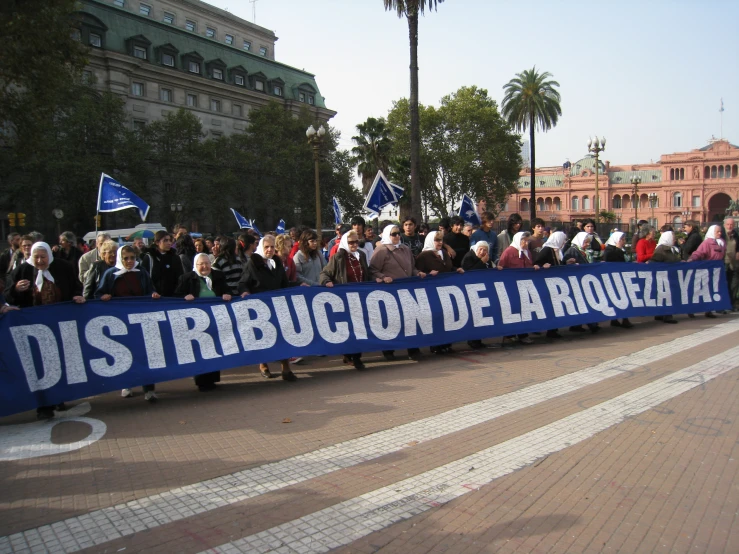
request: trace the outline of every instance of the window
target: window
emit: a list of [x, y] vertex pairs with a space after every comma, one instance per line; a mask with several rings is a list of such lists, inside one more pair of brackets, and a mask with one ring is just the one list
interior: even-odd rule
[[132, 94], [135, 96], [143, 97], [144, 95], [144, 84], [139, 82], [133, 82], [132, 85]]
[[572, 207], [571, 209], [575, 211], [579, 210], [579, 200], [577, 196], [573, 196], [571, 201], [572, 203]]
[[175, 63], [174, 60], [174, 56], [170, 54], [163, 53], [162, 56], [162, 64], [170, 67], [174, 67]]
[[233, 115], [237, 117], [242, 117], [242, 106], [238, 104], [233, 104]]
[[267, 48], [262, 46], [259, 51], [260, 56], [265, 57], [267, 56], [268, 50]]
[[210, 132], [213, 137], [220, 137], [224, 134], [220, 131], [216, 131], [212, 130]]
[[213, 68], [212, 71], [212, 77], [215, 79], [219, 80], [223, 80], [223, 70], [218, 68]]
[[102, 45], [102, 39], [100, 35], [92, 33], [90, 33], [89, 36], [89, 42], [90, 46], [96, 47], [100, 48]]
[[174, 24], [175, 20], [175, 15], [171, 13], [167, 12], [164, 12], [163, 21], [168, 24]]
[[145, 48], [138, 46], [134, 46], [133, 52], [135, 57], [146, 60], [147, 58], [147, 51]]
[[264, 91], [264, 83], [261, 81], [257, 80], [254, 84], [255, 84], [255, 90], [260, 91]]
[[234, 84], [241, 86], [245, 86], [245, 80], [243, 75], [234, 74]]
[[151, 12], [151, 6], [147, 5], [148, 4], [141, 3], [140, 6], [140, 14], [142, 15], [149, 16]]
[[190, 61], [188, 65], [188, 68], [189, 72], [193, 73], [200, 74], [200, 65], [198, 62]]
[[274, 95], [278, 96], [282, 96], [282, 87], [278, 86], [274, 86], [273, 89], [273, 91]]
[[146, 122], [142, 120], [133, 120], [133, 127], [135, 131], [141, 131], [145, 130]]
[[226, 34], [225, 37], [225, 43], [228, 45], [232, 45], [234, 40], [234, 38], [232, 35]]
[[590, 198], [586, 196], [587, 197], [583, 197], [582, 202], [582, 206], [583, 210], [589, 210], [590, 208]]
[[612, 205], [614, 209], [622, 209], [622, 204], [621, 197], [617, 195], [613, 198]]
[[673, 195], [673, 207], [682, 207], [682, 194], [679, 192], [675, 192]]
[[693, 196], [692, 199], [692, 207], [694, 207], [699, 208], [701, 204], [700, 201], [700, 196]]
[[250, 51], [251, 46], [251, 42], [246, 40], [244, 40], [243, 43], [243, 50], [248, 51]]
[[305, 93], [301, 92], [299, 94], [299, 101], [302, 102], [306, 102], [306, 97]]
[[160, 91], [160, 100], [166, 102], [172, 102], [173, 100], [173, 96], [172, 91], [171, 89], [161, 88]]
[[311, 105], [315, 104], [314, 103], [314, 97], [312, 96], [308, 96], [308, 103]]
[[191, 20], [186, 20], [185, 28], [189, 31], [194, 32], [196, 31], [197, 26], [196, 22], [190, 21]]
[[93, 81], [93, 76], [92, 72], [88, 70], [84, 70], [82, 75], [82, 79], [83, 83], [87, 84], [91, 84]]
[[123, 7], [124, 5], [124, 0], [114, 0], [113, 4], [118, 7]]
[[221, 110], [221, 100], [211, 99], [210, 106], [211, 104], [211, 110], [216, 112], [220, 112]]
[[206, 27], [206, 37], [211, 38], [215, 38], [216, 36], [216, 30], [212, 28], [208, 27]]
[[189, 107], [197, 107], [198, 105], [198, 99], [196, 94], [187, 94], [187, 98], [186, 99], [188, 108]]

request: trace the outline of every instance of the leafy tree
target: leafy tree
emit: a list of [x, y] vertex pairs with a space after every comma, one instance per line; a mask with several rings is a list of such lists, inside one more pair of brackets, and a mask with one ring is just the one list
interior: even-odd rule
[[535, 131], [539, 129], [547, 131], [556, 125], [561, 114], [560, 95], [556, 88], [560, 85], [556, 81], [548, 80], [552, 75], [547, 72], [538, 73], [535, 66], [518, 74], [504, 86], [505, 94], [502, 106], [503, 115], [516, 130], [523, 132], [528, 128], [531, 152], [531, 180], [530, 219], [536, 218], [535, 144]]
[[383, 0], [386, 10], [396, 10], [398, 17], [406, 17], [409, 29], [410, 57], [410, 158], [411, 180], [411, 212], [418, 221], [421, 217], [421, 198], [420, 123], [418, 96], [418, 20], [419, 14], [423, 14], [426, 8], [436, 10], [437, 4], [444, 0]]
[[378, 171], [381, 170], [386, 176], [389, 172], [389, 156], [391, 145], [389, 135], [384, 118], [376, 118], [370, 117], [364, 122], [355, 126], [359, 134], [351, 138], [357, 145], [352, 148], [353, 159], [357, 166], [358, 175], [362, 178], [363, 194], [366, 195]]

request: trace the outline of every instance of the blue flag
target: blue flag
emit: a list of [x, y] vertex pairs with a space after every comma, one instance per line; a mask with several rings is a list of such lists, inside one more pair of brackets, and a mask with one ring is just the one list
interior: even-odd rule
[[462, 203], [460, 207], [459, 214], [464, 220], [466, 222], [479, 226], [481, 225], [481, 221], [477, 212], [475, 205], [471, 199], [465, 194], [463, 196]]
[[239, 225], [239, 228], [244, 229], [242, 228], [250, 229], [251, 227], [250, 222], [235, 210], [232, 207], [231, 210], [235, 217], [238, 225]]
[[285, 233], [285, 220], [281, 219], [276, 229], [276, 234], [280, 235]]
[[392, 183], [388, 183], [395, 196], [397, 202], [398, 201], [404, 196], [404, 189], [401, 187]]
[[332, 201], [335, 219], [335, 224], [338, 225], [343, 223], [343, 211], [341, 206], [336, 197], [333, 197]]
[[397, 204], [397, 199], [391, 185], [381, 171], [378, 172], [369, 191], [363, 208], [376, 213], [380, 213], [383, 207], [389, 204]]
[[247, 221], [249, 226], [247, 228], [252, 230], [258, 235], [261, 237], [263, 236], [259, 230], [254, 223], [255, 221], [256, 220], [252, 219]]
[[107, 174], [102, 173], [100, 181], [97, 210], [99, 212], [113, 212], [131, 208], [138, 209], [142, 219], [145, 222], [150, 206], [139, 197]]

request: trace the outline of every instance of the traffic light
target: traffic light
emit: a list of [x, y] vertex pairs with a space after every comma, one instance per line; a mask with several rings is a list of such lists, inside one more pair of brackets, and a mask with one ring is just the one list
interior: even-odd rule
[[26, 214], [24, 213], [17, 213], [18, 225], [20, 227], [26, 226], [25, 225], [25, 220]]
[[8, 216], [9, 224], [12, 228], [13, 227], [16, 225], [16, 214], [14, 213], [9, 213]]

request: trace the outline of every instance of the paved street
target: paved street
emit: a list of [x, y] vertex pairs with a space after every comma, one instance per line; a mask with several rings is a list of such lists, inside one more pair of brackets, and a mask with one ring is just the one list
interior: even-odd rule
[[53, 552], [336, 552], [389, 553], [461, 552], [542, 553], [616, 552], [739, 553], [739, 401], [739, 317], [727, 315], [711, 321], [700, 314], [693, 320], [678, 315], [679, 326], [643, 318], [630, 330], [604, 326], [601, 333], [577, 335], [564, 330], [565, 340], [553, 341], [537, 334], [535, 344], [472, 351], [464, 344], [455, 344], [456, 354], [387, 363], [378, 352], [364, 355], [368, 370], [360, 372], [342, 364], [341, 357], [310, 358], [295, 367], [298, 383], [262, 379], [254, 365], [224, 372], [218, 391], [200, 394], [189, 379], [157, 385], [160, 402], [147, 405], [139, 388], [130, 400], [113, 393], [77, 401], [53, 423], [35, 422], [31, 412], [0, 420], [0, 553]]

